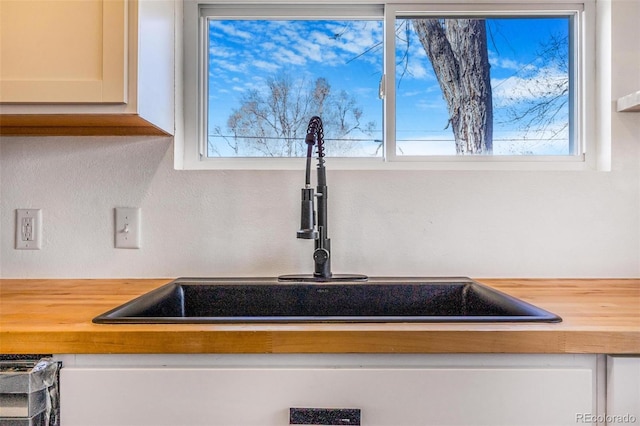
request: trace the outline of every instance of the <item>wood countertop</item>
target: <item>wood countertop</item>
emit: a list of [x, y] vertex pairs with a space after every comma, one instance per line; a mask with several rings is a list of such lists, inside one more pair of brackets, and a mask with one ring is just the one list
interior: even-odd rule
[[40, 353], [67, 354], [196, 353], [583, 353], [640, 354], [640, 279], [482, 279], [478, 281], [555, 313], [564, 318], [562, 323], [527, 323], [331, 324], [252, 324], [126, 325], [92, 324], [92, 318], [172, 280], [165, 279], [0, 279], [0, 354]]

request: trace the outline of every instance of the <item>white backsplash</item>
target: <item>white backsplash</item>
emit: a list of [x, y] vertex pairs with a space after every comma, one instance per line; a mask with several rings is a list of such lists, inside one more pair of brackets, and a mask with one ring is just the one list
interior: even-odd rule
[[[174, 171], [171, 138], [119, 137], [59, 138], [3, 138], [1, 142], [1, 277], [165, 277], [188, 276], [265, 276], [312, 271], [312, 243], [295, 237], [299, 221], [299, 192], [304, 179], [303, 160], [299, 171]], [[623, 125], [615, 145], [614, 172], [560, 172], [328, 171], [333, 272], [363, 273], [373, 276], [395, 275], [416, 276], [462, 275], [477, 277], [623, 277], [640, 275], [640, 147]], [[15, 208], [41, 208], [43, 213], [43, 245], [40, 251], [14, 250]], [[115, 249], [113, 207], [140, 207], [142, 212], [141, 250]]]

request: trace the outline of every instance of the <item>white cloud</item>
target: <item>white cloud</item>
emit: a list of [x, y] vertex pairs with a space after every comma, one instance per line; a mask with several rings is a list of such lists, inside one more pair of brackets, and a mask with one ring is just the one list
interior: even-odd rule
[[209, 54], [211, 57], [220, 58], [229, 58], [237, 56], [237, 52], [232, 49], [228, 48], [228, 47], [216, 45], [209, 48]]
[[263, 70], [267, 72], [272, 73], [278, 70], [280, 67], [279, 65], [273, 62], [270, 62], [262, 60], [256, 60], [251, 64], [254, 66], [259, 69]]
[[244, 64], [234, 61], [227, 60], [223, 59], [218, 59], [216, 58], [211, 60], [211, 62], [216, 68], [218, 73], [223, 72], [245, 72], [246, 68]]
[[[367, 60], [371, 62], [378, 62], [378, 56], [362, 54], [374, 50], [375, 46], [382, 40], [382, 24], [376, 21], [365, 21], [359, 22], [326, 23], [326, 31], [322, 32], [316, 31], [312, 40], [322, 46], [323, 58], [326, 61], [334, 60], [334, 63], [342, 65], [347, 62], [354, 59]], [[334, 56], [328, 57], [327, 52], [332, 52]]]
[[258, 45], [264, 50], [275, 50], [277, 47], [277, 45], [271, 41], [266, 41]]
[[283, 64], [300, 65], [304, 65], [306, 62], [306, 58], [302, 55], [284, 47], [280, 47], [274, 54], [274, 59], [278, 62]]
[[[217, 60], [233, 58], [237, 64], [242, 63], [247, 65], [243, 68], [237, 65], [227, 69], [237, 72], [246, 72], [251, 65], [262, 71], [273, 73], [284, 66], [302, 66], [317, 63], [323, 66], [339, 66], [355, 59], [381, 63], [382, 55], [360, 55], [370, 50], [382, 39], [382, 24], [375, 21], [275, 21], [243, 21], [243, 26], [214, 20], [210, 26], [215, 30], [212, 35], [211, 57]], [[425, 71], [420, 67], [416, 67], [415, 75], [423, 76]], [[231, 43], [242, 45], [232, 47]]]
[[497, 68], [510, 71], [521, 72], [525, 71], [528, 72], [534, 72], [537, 67], [532, 63], [524, 63], [508, 58], [490, 58], [490, 64], [493, 68]]
[[[308, 60], [312, 61], [319, 62], [323, 61], [323, 52], [320, 44], [316, 43], [312, 40], [299, 37], [295, 43], [289, 45], [298, 52], [298, 54], [304, 57]], [[315, 34], [311, 34], [312, 39]]]
[[566, 87], [568, 80], [567, 74], [553, 67], [539, 68], [536, 73], [527, 78], [523, 77], [514, 76], [503, 79], [492, 79], [492, 86], [494, 105], [498, 107], [503, 107], [512, 105], [526, 101], [533, 101], [547, 97], [551, 94], [555, 94], [559, 93]]
[[425, 64], [419, 61], [410, 59], [406, 66], [406, 71], [403, 64], [399, 64], [396, 71], [397, 79], [409, 77], [416, 79], [430, 79], [435, 78], [430, 71], [425, 65]]
[[495, 68], [500, 68], [517, 71], [521, 69], [521, 64], [516, 61], [512, 59], [506, 58], [490, 58], [490, 65]]
[[223, 37], [223, 34], [229, 37], [235, 37], [240, 38], [244, 40], [250, 40], [253, 36], [251, 33], [244, 31], [239, 30], [235, 25], [227, 24], [220, 21], [210, 21], [210, 27], [219, 31], [216, 35], [215, 31], [213, 34], [219, 37]]

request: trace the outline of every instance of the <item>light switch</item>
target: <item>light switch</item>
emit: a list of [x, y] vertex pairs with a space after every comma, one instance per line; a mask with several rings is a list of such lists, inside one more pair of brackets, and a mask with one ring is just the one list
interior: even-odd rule
[[115, 247], [117, 248], [140, 249], [140, 240], [141, 212], [140, 208], [115, 208]]

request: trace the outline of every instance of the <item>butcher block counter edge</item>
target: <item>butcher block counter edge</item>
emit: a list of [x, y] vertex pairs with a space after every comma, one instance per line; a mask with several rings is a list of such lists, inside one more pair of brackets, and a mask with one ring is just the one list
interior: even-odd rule
[[480, 282], [557, 314], [564, 319], [561, 323], [524, 323], [338, 324], [219, 324], [149, 325], [97, 324], [91, 323], [94, 317], [123, 303], [171, 281], [164, 279], [0, 279], [0, 354], [45, 353], [58, 354], [241, 353], [581, 353], [640, 354], [640, 279], [476, 279]]

